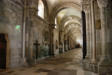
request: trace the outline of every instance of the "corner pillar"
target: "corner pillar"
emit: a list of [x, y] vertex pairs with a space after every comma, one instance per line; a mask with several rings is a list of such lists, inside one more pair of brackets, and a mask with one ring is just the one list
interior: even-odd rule
[[112, 0], [98, 0], [98, 4], [100, 8], [101, 18], [101, 23], [102, 31], [101, 29], [102, 33], [102, 54], [101, 59], [99, 65], [99, 75], [112, 75]]

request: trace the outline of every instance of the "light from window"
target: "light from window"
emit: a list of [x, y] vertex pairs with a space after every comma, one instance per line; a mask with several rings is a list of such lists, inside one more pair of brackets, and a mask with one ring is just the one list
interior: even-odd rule
[[79, 43], [82, 47], [83, 43], [82, 39], [78, 38], [76, 39], [77, 43]]
[[38, 9], [38, 16], [41, 16], [39, 17], [44, 18], [44, 5], [42, 1], [43, 0], [39, 0]]

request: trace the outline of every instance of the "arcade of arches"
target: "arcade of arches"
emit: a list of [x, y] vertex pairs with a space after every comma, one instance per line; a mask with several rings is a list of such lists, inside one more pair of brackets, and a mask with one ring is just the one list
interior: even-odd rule
[[[23, 75], [27, 73], [30, 73], [27, 75], [64, 75], [62, 74], [69, 75], [112, 75], [112, 24], [112, 0], [0, 0], [0, 75]], [[4, 71], [8, 69], [8, 72]]]

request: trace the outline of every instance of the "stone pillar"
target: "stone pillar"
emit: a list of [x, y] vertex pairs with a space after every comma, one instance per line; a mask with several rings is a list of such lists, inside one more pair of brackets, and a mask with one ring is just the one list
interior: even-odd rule
[[91, 32], [92, 28], [91, 30], [92, 26], [92, 25], [90, 21], [91, 21], [91, 8], [90, 3], [86, 3], [84, 2], [82, 9], [83, 7], [83, 11], [85, 11], [86, 19], [86, 33], [87, 31], [86, 35], [87, 39], [86, 38], [87, 42], [87, 54], [85, 60], [84, 59], [83, 64], [84, 62], [83, 67], [86, 71], [87, 70], [91, 71], [91, 64], [90, 66], [92, 57], [91, 54], [92, 56], [91, 52], [92, 54], [91, 50], [92, 52], [92, 30]]
[[67, 51], [67, 34], [65, 34], [65, 51]]
[[66, 41], [66, 45], [65, 43], [66, 49], [67, 52], [68, 50], [68, 36], [67, 33], [65, 37]]
[[95, 15], [94, 4], [94, 0], [91, 0], [91, 71], [96, 72], [98, 72], [98, 62], [96, 60], [96, 33], [95, 20]]
[[95, 52], [96, 49], [95, 44], [96, 39], [95, 41], [95, 17], [94, 13], [95, 15], [94, 10], [94, 1], [92, 0], [91, 3], [91, 11], [92, 17], [91, 15], [92, 19], [92, 23], [91, 27], [92, 33], [92, 62], [95, 63], [96, 59], [95, 54], [96, 50]]
[[26, 47], [26, 42], [25, 44], [26, 40], [26, 22], [28, 14], [28, 11], [27, 6], [28, 8], [27, 3], [28, 3], [27, 0], [24, 0], [24, 7], [23, 14], [24, 12], [23, 18], [24, 16], [23, 20], [22, 33], [22, 42], [23, 40], [22, 45], [22, 50], [23, 50], [22, 54], [23, 52], [22, 57], [23, 61], [23, 65], [26, 65], [27, 63], [25, 54], [26, 50], [25, 45]]
[[63, 30], [61, 34], [62, 38], [61, 38], [63, 45], [63, 49], [62, 47], [63, 51], [64, 54], [64, 32]]
[[102, 55], [99, 65], [99, 75], [112, 75], [112, 0], [98, 0], [98, 4], [100, 8], [101, 17], [101, 21], [102, 31], [101, 29], [102, 33]]
[[83, 6], [84, 12], [85, 10], [86, 18], [86, 28], [87, 34], [86, 32], [87, 40], [87, 52], [86, 59], [84, 61], [84, 67], [87, 71], [88, 70], [92, 71], [97, 72], [96, 56], [96, 53], [95, 40], [96, 42], [95, 37], [95, 18], [94, 20], [95, 16], [94, 18], [95, 15], [94, 15], [93, 0], [89, 1], [91, 2], [85, 2], [85, 4]]
[[50, 24], [49, 26], [50, 32], [50, 47], [49, 54], [50, 56], [54, 56], [54, 40], [53, 42], [54, 35], [54, 31], [55, 25], [54, 24]]
[[89, 33], [88, 31], [89, 41], [88, 39], [89, 43], [89, 53], [88, 51], [89, 57], [89, 61], [91, 61], [92, 55], [91, 57], [92, 53], [92, 25], [91, 12], [91, 4], [90, 4], [88, 12], [89, 12], [88, 17], [89, 15], [88, 19], [89, 18], [88, 20], [89, 24], [88, 28], [89, 30], [88, 29]]

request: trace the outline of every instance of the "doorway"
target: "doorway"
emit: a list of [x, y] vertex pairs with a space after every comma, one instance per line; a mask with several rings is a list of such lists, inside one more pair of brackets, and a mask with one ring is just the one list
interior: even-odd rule
[[83, 27], [82, 25], [83, 37], [83, 59], [85, 59], [87, 52], [87, 48], [86, 45], [87, 47], [86, 41], [87, 37], [86, 39], [86, 16], [84, 11], [82, 11], [82, 21]]
[[6, 59], [7, 61], [7, 56], [6, 58], [7, 54], [7, 41], [6, 34], [0, 34], [0, 69], [6, 69], [7, 64]]

